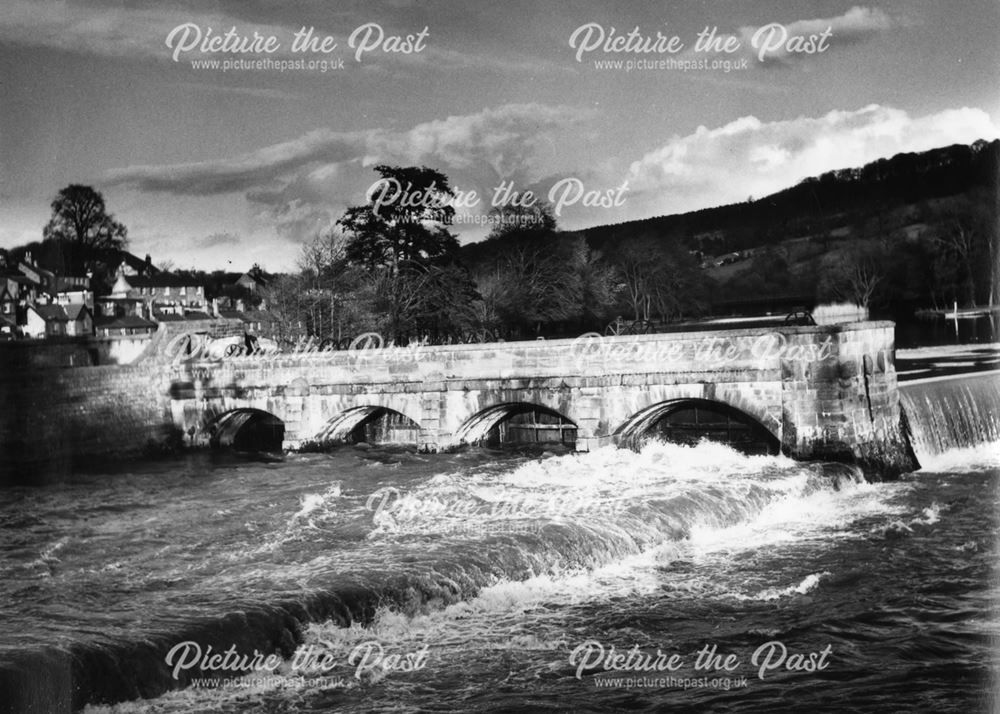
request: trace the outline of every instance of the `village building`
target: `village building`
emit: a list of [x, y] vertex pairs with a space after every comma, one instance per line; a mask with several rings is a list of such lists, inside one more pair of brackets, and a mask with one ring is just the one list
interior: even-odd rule
[[90, 336], [94, 334], [94, 320], [92, 311], [86, 304], [78, 303], [74, 303], [62, 307], [68, 318], [66, 330], [66, 334], [70, 336]]
[[232, 274], [234, 277], [232, 284], [246, 290], [252, 294], [257, 294], [267, 286], [273, 277], [258, 269], [253, 270], [240, 274]]
[[182, 315], [189, 310], [198, 310], [206, 305], [204, 286], [190, 279], [167, 273], [159, 273], [154, 275], [131, 275], [119, 274], [112, 289], [110, 298], [126, 298], [143, 302], [149, 307], [145, 314], [157, 313]]
[[141, 299], [120, 297], [102, 296], [95, 298], [94, 305], [94, 316], [103, 318], [120, 317], [128, 315], [143, 316], [145, 304]]
[[163, 271], [153, 265], [151, 256], [147, 254], [144, 260], [127, 251], [119, 251], [117, 257], [117, 265], [111, 261], [112, 274], [117, 277], [123, 275], [127, 277], [132, 276], [149, 276], [159, 274]]
[[0, 280], [0, 316], [10, 320], [16, 322], [17, 309], [18, 305], [17, 283], [13, 283], [13, 287], [15, 292], [11, 293], [11, 284], [6, 280]]
[[26, 318], [23, 330], [26, 336], [34, 338], [61, 337], [67, 335], [67, 324], [69, 319], [62, 306], [54, 305], [33, 304], [26, 307]]
[[61, 305], [65, 305], [80, 304], [88, 306], [93, 312], [94, 300], [94, 293], [88, 289], [75, 289], [73, 290], [63, 290], [58, 292], [54, 297], [54, 303]]
[[0, 277], [0, 281], [5, 287], [10, 296], [23, 308], [28, 304], [36, 301], [40, 293], [41, 287], [39, 283], [29, 277], [22, 274], [7, 274]]
[[19, 262], [18, 269], [22, 275], [30, 280], [37, 288], [38, 293], [44, 292], [49, 293], [56, 291], [56, 276], [53, 272], [35, 265], [32, 261], [29, 253], [25, 261]]
[[124, 336], [133, 335], [149, 335], [156, 331], [158, 327], [156, 323], [135, 315], [127, 315], [118, 317], [106, 318], [98, 318], [95, 324], [96, 334], [100, 337]]

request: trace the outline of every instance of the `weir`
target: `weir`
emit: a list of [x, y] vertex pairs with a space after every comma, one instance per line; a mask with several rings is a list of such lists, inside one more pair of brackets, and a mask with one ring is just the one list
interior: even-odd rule
[[783, 453], [799, 459], [821, 459], [858, 463], [873, 477], [889, 477], [918, 467], [902, 426], [894, 361], [893, 322], [865, 322], [836, 325], [605, 337], [593, 334], [574, 339], [243, 356], [211, 359], [174, 353], [167, 340], [153, 340], [159, 347], [133, 366], [0, 370], [0, 394], [8, 407], [0, 416], [4, 463], [38, 480], [90, 461], [236, 440], [236, 434], [218, 433], [221, 418], [232, 412], [259, 415], [252, 421], [272, 436], [280, 430], [284, 448], [293, 449], [342, 437], [374, 414], [394, 413], [419, 448], [428, 451], [446, 450], [485, 437], [484, 427], [518, 410], [535, 409], [554, 418], [561, 435], [572, 434], [577, 450], [640, 441], [673, 405], [688, 404], [744, 422]]
[[951, 449], [970, 447], [1000, 441], [1000, 371], [927, 378], [900, 384], [901, 401], [907, 416], [911, 442], [918, 458], [935, 456]]

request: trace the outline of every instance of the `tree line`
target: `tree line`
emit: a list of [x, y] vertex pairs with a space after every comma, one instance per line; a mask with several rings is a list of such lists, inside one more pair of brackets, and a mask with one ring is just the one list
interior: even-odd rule
[[560, 231], [550, 206], [541, 201], [527, 208], [515, 201], [491, 209], [491, 234], [482, 242], [461, 247], [450, 229], [455, 213], [448, 200], [455, 197], [447, 177], [428, 167], [376, 166], [380, 179], [393, 182], [426, 199], [414, 205], [384, 204], [375, 200], [349, 208], [335, 226], [312, 239], [302, 248], [297, 273], [283, 276], [270, 287], [268, 304], [289, 325], [302, 325], [309, 334], [340, 342], [362, 332], [374, 331], [399, 343], [418, 338], [439, 341], [515, 339], [576, 334], [586, 330], [600, 330], [621, 314], [632, 320], [666, 321], [703, 312], [709, 304], [696, 288], [698, 263], [683, 250], [661, 250], [652, 237], [638, 238], [612, 257], [592, 249], [582, 235]]

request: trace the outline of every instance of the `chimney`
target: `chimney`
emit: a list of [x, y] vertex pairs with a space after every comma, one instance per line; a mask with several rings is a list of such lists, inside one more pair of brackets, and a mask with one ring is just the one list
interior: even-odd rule
[[220, 317], [218, 298], [213, 298], [211, 302], [211, 313], [213, 317], [218, 318]]
[[236, 302], [236, 310], [240, 312], [244, 312], [244, 304], [242, 299], [238, 299]]

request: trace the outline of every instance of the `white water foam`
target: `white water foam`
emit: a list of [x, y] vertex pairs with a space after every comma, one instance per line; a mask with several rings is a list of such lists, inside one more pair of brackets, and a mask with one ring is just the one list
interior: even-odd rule
[[977, 445], [950, 449], [940, 453], [920, 454], [921, 471], [930, 472], [976, 472], [1000, 469], [1000, 441], [992, 441]]
[[[468, 518], [468, 505], [488, 509], [480, 518], [510, 522], [510, 512], [489, 510], [496, 504], [517, 502], [520, 518], [587, 526], [595, 541], [620, 530], [643, 528], [644, 515], [675, 509], [684, 528], [673, 534], [663, 534], [646, 549], [592, 569], [565, 569], [554, 563], [548, 571], [522, 581], [501, 580], [481, 588], [475, 597], [414, 615], [382, 607], [368, 626], [341, 627], [331, 622], [310, 625], [302, 647], [320, 646], [336, 654], [342, 664], [356, 645], [373, 640], [393, 652], [413, 651], [424, 645], [458, 658], [487, 650], [564, 650], [573, 637], [566, 629], [575, 608], [613, 607], [627, 598], [752, 598], [764, 600], [806, 594], [819, 586], [826, 572], [807, 573], [797, 582], [762, 588], [715, 581], [716, 570], [702, 565], [728, 558], [737, 550], [762, 549], [786, 541], [830, 536], [865, 514], [892, 513], [892, 489], [825, 474], [822, 467], [778, 457], [746, 457], [722, 445], [706, 443], [690, 447], [653, 442], [639, 453], [614, 449], [526, 463], [513, 469], [486, 468], [431, 477], [398, 500], [405, 505], [392, 512], [397, 531], [377, 526], [372, 531], [373, 546], [394, 544], [399, 534], [454, 532], [454, 525]], [[259, 697], [261, 693], [313, 691], [316, 685], [295, 676], [287, 661], [267, 683], [227, 690], [202, 689], [168, 693], [155, 701], [156, 711], [214, 710]], [[312, 521], [337, 508], [340, 494], [308, 494], [291, 520], [288, 528]], [[615, 506], [551, 514], [552, 498], [570, 500], [583, 493], [578, 505]], [[143, 711], [139, 702], [87, 711]], [[348, 688], [362, 685], [349, 669], [340, 669]]]
[[402, 534], [463, 533], [489, 528], [518, 532], [528, 523], [536, 527], [549, 523], [583, 522], [596, 527], [609, 526], [631, 515], [637, 508], [684, 497], [689, 517], [701, 507], [700, 517], [707, 520], [744, 507], [744, 501], [799, 491], [814, 474], [807, 468], [785, 457], [747, 457], [724, 445], [706, 442], [694, 447], [650, 441], [639, 453], [610, 447], [587, 453], [529, 462], [511, 470], [486, 469], [437, 475], [409, 493], [388, 489], [372, 502], [377, 515], [371, 538], [395, 538]]
[[[449, 518], [447, 507], [422, 512], [419, 507], [434, 502], [455, 504], [459, 498], [497, 499], [518, 491], [582, 489], [597, 499], [610, 492], [616, 499], [631, 488], [637, 501], [660, 497], [665, 493], [714, 493], [732, 499], [746, 493], [744, 480], [771, 488], [773, 500], [747, 522], [733, 526], [716, 526], [710, 507], [684, 540], [666, 540], [647, 550], [591, 570], [556, 570], [521, 581], [503, 580], [481, 590], [474, 598], [415, 616], [382, 607], [368, 626], [340, 627], [331, 623], [311, 625], [305, 646], [321, 644], [333, 651], [346, 652], [361, 642], [372, 639], [399, 648], [432, 641], [435, 648], [556, 649], [565, 645], [565, 640], [536, 634], [547, 632], [543, 622], [563, 617], [566, 610], [583, 605], [592, 606], [637, 596], [668, 596], [683, 592], [699, 596], [771, 599], [811, 592], [829, 573], [811, 573], [791, 585], [747, 593], [731, 593], [708, 574], [677, 572], [673, 564], [723, 557], [739, 549], [761, 549], [787, 540], [824, 537], [859, 518], [876, 513], [893, 514], [899, 508], [888, 504], [893, 490], [863, 482], [857, 474], [845, 480], [823, 475], [822, 468], [779, 457], [746, 457], [723, 445], [707, 443], [692, 447], [651, 442], [639, 454], [624, 450], [602, 450], [588, 454], [525, 464], [510, 472], [465, 475], [445, 474], [433, 478], [413, 496], [406, 525], [412, 529], [419, 518], [429, 527], [441, 527], [441, 520]], [[695, 499], [695, 504], [713, 506], [712, 501]]]
[[323, 494], [307, 494], [301, 497], [301, 509], [293, 515], [289, 526], [291, 527], [304, 519], [308, 521], [307, 517], [311, 514], [321, 509], [328, 510], [332, 508], [336, 501], [342, 494], [342, 486], [340, 482], [334, 482]]
[[831, 575], [826, 571], [809, 574], [798, 583], [782, 588], [773, 587], [765, 589], [753, 595], [747, 595], [740, 593], [733, 593], [729, 595], [740, 600], [770, 601], [792, 596], [806, 594], [814, 590], [820, 583], [822, 579]]

